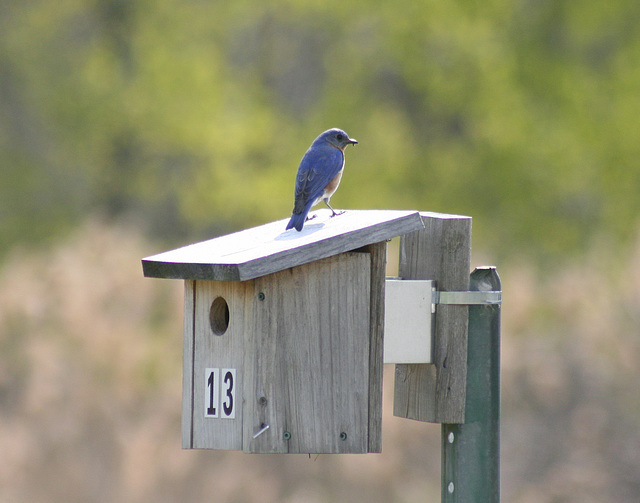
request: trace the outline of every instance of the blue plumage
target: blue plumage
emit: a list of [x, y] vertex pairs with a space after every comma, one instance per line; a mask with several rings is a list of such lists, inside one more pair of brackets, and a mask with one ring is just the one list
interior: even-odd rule
[[356, 139], [352, 139], [342, 130], [334, 128], [324, 132], [316, 138], [301, 160], [296, 178], [294, 207], [292, 215], [286, 229], [294, 228], [298, 231], [301, 231], [310, 209], [322, 199], [331, 210], [333, 216], [340, 214], [333, 209], [329, 203], [331, 197], [338, 187], [344, 167], [344, 150], [346, 146], [357, 143]]

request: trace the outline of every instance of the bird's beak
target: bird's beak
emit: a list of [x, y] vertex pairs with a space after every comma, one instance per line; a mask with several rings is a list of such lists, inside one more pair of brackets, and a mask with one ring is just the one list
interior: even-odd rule
[[356, 144], [359, 142], [355, 139], [349, 138], [348, 142], [349, 141], [352, 144]]

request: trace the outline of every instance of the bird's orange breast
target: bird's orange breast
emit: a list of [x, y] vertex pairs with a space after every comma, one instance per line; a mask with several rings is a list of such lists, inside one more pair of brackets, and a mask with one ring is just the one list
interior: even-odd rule
[[331, 197], [331, 196], [337, 189], [340, 183], [343, 172], [343, 170], [342, 170], [338, 172], [338, 173], [327, 185], [324, 190], [324, 196], [327, 197]]

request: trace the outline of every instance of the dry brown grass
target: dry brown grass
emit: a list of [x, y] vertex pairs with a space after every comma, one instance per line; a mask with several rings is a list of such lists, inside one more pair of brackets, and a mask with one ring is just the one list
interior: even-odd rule
[[[299, 455], [245, 455], [237, 452], [185, 451], [180, 449], [182, 282], [143, 279], [139, 258], [160, 250], [136, 237], [135, 229], [110, 227], [91, 220], [63, 244], [41, 252], [14, 251], [0, 271], [0, 502], [166, 501], [269, 502], [410, 502], [439, 501], [440, 427], [391, 417], [392, 367], [385, 370], [385, 407], [382, 454], [307, 457]], [[640, 498], [640, 399], [640, 245], [622, 267], [612, 267], [606, 252], [600, 252], [552, 277], [543, 277], [525, 264], [499, 268], [503, 281], [503, 502], [637, 502]]]

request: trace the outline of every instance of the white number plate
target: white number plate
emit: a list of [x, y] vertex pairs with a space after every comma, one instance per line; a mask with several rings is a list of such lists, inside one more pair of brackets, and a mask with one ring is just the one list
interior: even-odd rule
[[234, 419], [237, 401], [236, 394], [237, 386], [236, 369], [221, 368], [205, 368], [205, 403], [204, 414], [206, 418], [219, 418]]

